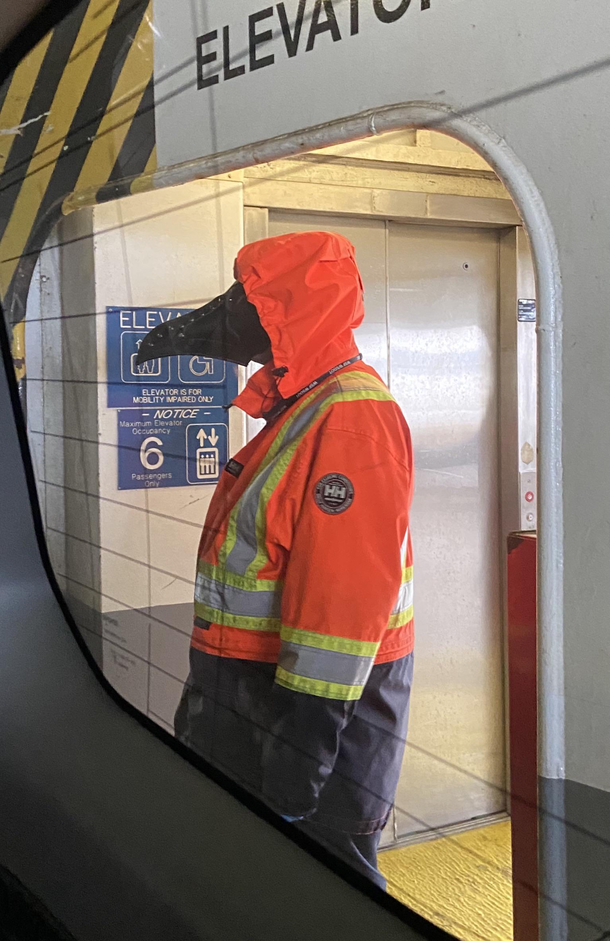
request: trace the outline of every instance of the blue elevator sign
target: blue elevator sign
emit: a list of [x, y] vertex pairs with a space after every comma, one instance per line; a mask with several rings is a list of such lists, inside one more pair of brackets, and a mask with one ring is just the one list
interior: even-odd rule
[[216, 484], [228, 460], [228, 428], [226, 411], [221, 408], [154, 407], [145, 409], [118, 409], [118, 490], [144, 489], [211, 484]]
[[205, 357], [187, 356], [159, 358], [137, 366], [136, 361], [139, 346], [146, 335], [159, 324], [189, 313], [191, 309], [175, 308], [148, 308], [106, 307], [108, 408], [137, 408], [157, 406], [183, 406], [216, 407], [229, 404], [237, 394], [237, 366]]

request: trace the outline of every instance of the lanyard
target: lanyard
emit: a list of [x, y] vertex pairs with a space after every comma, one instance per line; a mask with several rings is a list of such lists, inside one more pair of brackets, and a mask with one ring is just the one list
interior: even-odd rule
[[362, 353], [335, 366], [322, 375], [315, 379], [302, 389], [287, 399], [280, 402], [269, 411], [263, 414], [263, 417], [267, 423], [274, 421], [304, 395], [311, 391], [340, 370], [357, 362], [362, 360]]

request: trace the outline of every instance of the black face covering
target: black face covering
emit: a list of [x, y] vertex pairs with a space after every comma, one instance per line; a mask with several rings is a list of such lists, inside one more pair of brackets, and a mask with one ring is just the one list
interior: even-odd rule
[[260, 322], [255, 306], [248, 301], [242, 284], [236, 281], [227, 291], [204, 306], [190, 313], [159, 325], [146, 336], [141, 343], [136, 362], [136, 366], [150, 360], [173, 355], [186, 355], [219, 359], [245, 366], [252, 362], [266, 363], [271, 357], [271, 347], [269, 337]]

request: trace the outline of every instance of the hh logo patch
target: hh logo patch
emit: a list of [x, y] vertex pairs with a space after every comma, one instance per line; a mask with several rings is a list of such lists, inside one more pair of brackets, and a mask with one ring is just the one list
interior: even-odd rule
[[243, 470], [244, 465], [240, 463], [234, 459], [230, 459], [225, 467], [225, 471], [236, 478], [238, 478]]
[[343, 474], [332, 473], [325, 476], [318, 481], [315, 488], [315, 500], [319, 508], [325, 513], [334, 515], [346, 511], [352, 504], [354, 497], [354, 488], [352, 482]]

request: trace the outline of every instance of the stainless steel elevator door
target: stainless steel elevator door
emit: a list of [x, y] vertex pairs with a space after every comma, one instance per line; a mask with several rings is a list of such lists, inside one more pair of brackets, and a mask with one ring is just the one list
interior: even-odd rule
[[385, 845], [397, 838], [490, 815], [505, 809], [505, 751], [503, 701], [503, 635], [502, 631], [498, 398], [499, 270], [497, 233], [488, 229], [419, 226], [318, 214], [270, 213], [269, 235], [322, 228], [338, 232], [352, 240], [365, 286], [366, 320], [355, 335], [366, 360], [387, 380], [411, 427], [415, 462], [415, 492], [411, 523], [414, 547], [415, 619], [415, 673], [408, 743], [396, 798], [395, 816], [383, 837]]

